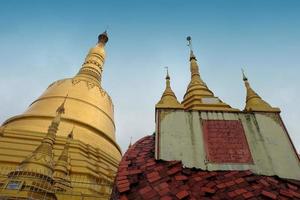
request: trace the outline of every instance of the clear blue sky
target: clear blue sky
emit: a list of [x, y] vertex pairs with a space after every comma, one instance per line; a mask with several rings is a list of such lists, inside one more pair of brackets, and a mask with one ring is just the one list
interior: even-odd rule
[[300, 108], [299, 104], [300, 94], [300, 1], [280, 0], [240, 0], [178, 1], [174, 0], [148, 1], [82, 1], [44, 1], [40, 0], [30, 1], [9, 0], [11, 1], [1, 1], [0, 8], [0, 123], [9, 117], [23, 112], [29, 104], [41, 94], [52, 81], [72, 76], [78, 71], [89, 48], [95, 44], [98, 34], [108, 27], [110, 41], [107, 45], [107, 58], [104, 69], [103, 86], [112, 97], [115, 105], [115, 117], [117, 128], [117, 139], [123, 150], [127, 147], [131, 135], [134, 141], [154, 132], [154, 105], [159, 100], [164, 87], [164, 66], [169, 66], [173, 90], [181, 102], [189, 80], [188, 50], [185, 39], [187, 35], [192, 35], [194, 51], [199, 61], [202, 77], [212, 91], [224, 101], [234, 107], [243, 109], [245, 100], [245, 92], [239, 69], [244, 68], [254, 89], [270, 104], [281, 108], [283, 117], [292, 138], [298, 150], [300, 150], [300, 128], [299, 124]]

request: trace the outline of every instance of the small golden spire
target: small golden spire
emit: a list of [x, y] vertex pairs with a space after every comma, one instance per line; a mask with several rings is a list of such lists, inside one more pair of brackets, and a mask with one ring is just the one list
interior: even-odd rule
[[73, 139], [73, 131], [74, 127], [69, 134], [68, 134], [66, 143], [64, 149], [58, 159], [58, 163], [60, 161], [68, 162], [68, 151], [70, 143]]
[[195, 85], [196, 86], [199, 94], [202, 95], [209, 96], [213, 96], [213, 94], [207, 87], [205, 82], [201, 79], [199, 71], [199, 66], [198, 66], [196, 57], [194, 54], [192, 47], [192, 40], [190, 36], [188, 36], [187, 38], [189, 49], [190, 47], [190, 65], [191, 77], [191, 81], [187, 89], [185, 96], [191, 91], [188, 90], [194, 89]]
[[168, 67], [165, 67], [166, 71], [166, 79], [165, 77], [166, 81], [166, 88], [169, 88], [167, 89], [172, 91], [170, 84], [170, 78], [169, 74]]
[[105, 50], [104, 48], [109, 39], [108, 40], [108, 35], [106, 29], [103, 33], [98, 36], [98, 42], [95, 47], [91, 48], [87, 56], [86, 57], [81, 69], [80, 70], [77, 75], [79, 77], [87, 78], [98, 84], [101, 82], [103, 67], [105, 59]]
[[58, 107], [56, 111], [56, 115], [52, 121], [48, 129], [48, 131], [46, 135], [43, 139], [41, 143], [26, 159], [22, 161], [18, 168], [23, 171], [29, 171], [33, 169], [42, 171], [43, 172], [48, 176], [52, 176], [52, 174], [54, 169], [53, 156], [53, 146], [55, 142], [56, 136], [57, 131], [61, 120], [61, 115], [64, 114], [65, 110], [65, 103], [68, 95], [67, 95], [64, 100], [62, 104]]
[[70, 163], [69, 160], [69, 148], [70, 144], [73, 139], [73, 137], [74, 125], [70, 133], [68, 134], [66, 142], [64, 148], [59, 157], [55, 165], [55, 170], [53, 174], [54, 182], [54, 186], [55, 190], [61, 191], [65, 191], [70, 189], [72, 188], [71, 186], [69, 174]]
[[235, 111], [238, 109], [233, 109], [228, 105], [222, 102], [219, 98], [215, 97], [212, 91], [207, 87], [206, 83], [202, 80], [199, 72], [199, 68], [196, 57], [194, 54], [192, 46], [192, 40], [190, 36], [187, 37], [187, 38], [189, 49], [190, 47], [190, 59], [189, 57], [190, 65], [191, 79], [186, 92], [183, 99], [182, 103], [185, 109], [190, 110], [214, 110], [231, 111]]
[[156, 108], [183, 108], [181, 104], [178, 101], [174, 93], [171, 88], [170, 83], [170, 78], [169, 74], [168, 67], [166, 67], [167, 72], [166, 75], [166, 87], [164, 92], [162, 96], [160, 101], [156, 104]]
[[265, 101], [252, 89], [243, 69], [242, 68], [242, 73], [243, 79], [246, 89], [246, 105], [244, 111], [252, 111], [273, 112], [280, 112], [280, 110], [271, 106]]

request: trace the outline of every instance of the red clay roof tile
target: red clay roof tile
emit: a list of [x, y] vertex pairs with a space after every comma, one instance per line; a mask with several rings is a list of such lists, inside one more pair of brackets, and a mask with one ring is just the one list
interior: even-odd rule
[[181, 191], [176, 194], [176, 196], [178, 199], [182, 199], [188, 196], [189, 195], [188, 191], [184, 190]]
[[269, 192], [265, 190], [264, 189], [261, 193], [262, 195], [268, 197], [272, 199], [277, 199], [277, 195], [275, 193]]
[[114, 200], [118, 199], [123, 200], [151, 200], [159, 199], [163, 200], [180, 199], [204, 199], [245, 199], [249, 200], [260, 199], [295, 199], [300, 198], [300, 181], [282, 179], [274, 176], [272, 177], [256, 175], [249, 171], [207, 171], [199, 169], [194, 169], [184, 168], [180, 161], [163, 161], [154, 159], [154, 136], [148, 136], [143, 138], [130, 147], [123, 157], [116, 177], [111, 199]]

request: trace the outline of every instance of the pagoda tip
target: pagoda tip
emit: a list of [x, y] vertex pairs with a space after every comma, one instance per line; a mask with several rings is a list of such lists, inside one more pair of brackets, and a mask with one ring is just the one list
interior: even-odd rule
[[68, 135], [68, 139], [73, 139], [73, 133], [75, 125], [74, 127], [74, 124], [71, 131]]
[[248, 80], [246, 76], [243, 68], [241, 69], [242, 73], [244, 82], [245, 81], [247, 81]]
[[107, 29], [105, 29], [105, 31], [98, 36], [98, 43], [101, 43], [105, 45], [107, 43], [108, 39]]
[[170, 79], [169, 73], [167, 65], [165, 68], [166, 70], [166, 79], [170, 80], [168, 79]]
[[68, 93], [64, 98], [64, 100], [61, 105], [57, 108], [56, 112], [62, 114], [66, 113], [65, 112], [65, 108], [64, 107], [66, 100], [68, 96]]
[[189, 46], [191, 53], [192, 51], [192, 40], [191, 36], [187, 36], [187, 38], [186, 38], [188, 42], [187, 46]]

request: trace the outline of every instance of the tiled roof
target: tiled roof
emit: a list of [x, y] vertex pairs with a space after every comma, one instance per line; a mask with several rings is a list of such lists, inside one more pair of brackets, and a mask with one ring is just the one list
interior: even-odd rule
[[132, 199], [135, 200], [150, 200], [159, 199], [163, 200], [180, 199], [270, 199], [300, 199], [300, 181], [288, 180], [273, 176], [263, 176], [254, 174], [250, 171], [206, 171], [198, 169], [183, 168], [182, 163], [178, 161], [163, 161], [154, 159], [154, 136], [146, 136], [137, 142], [127, 150], [120, 164], [116, 178], [111, 200], [117, 199], [126, 200]]

